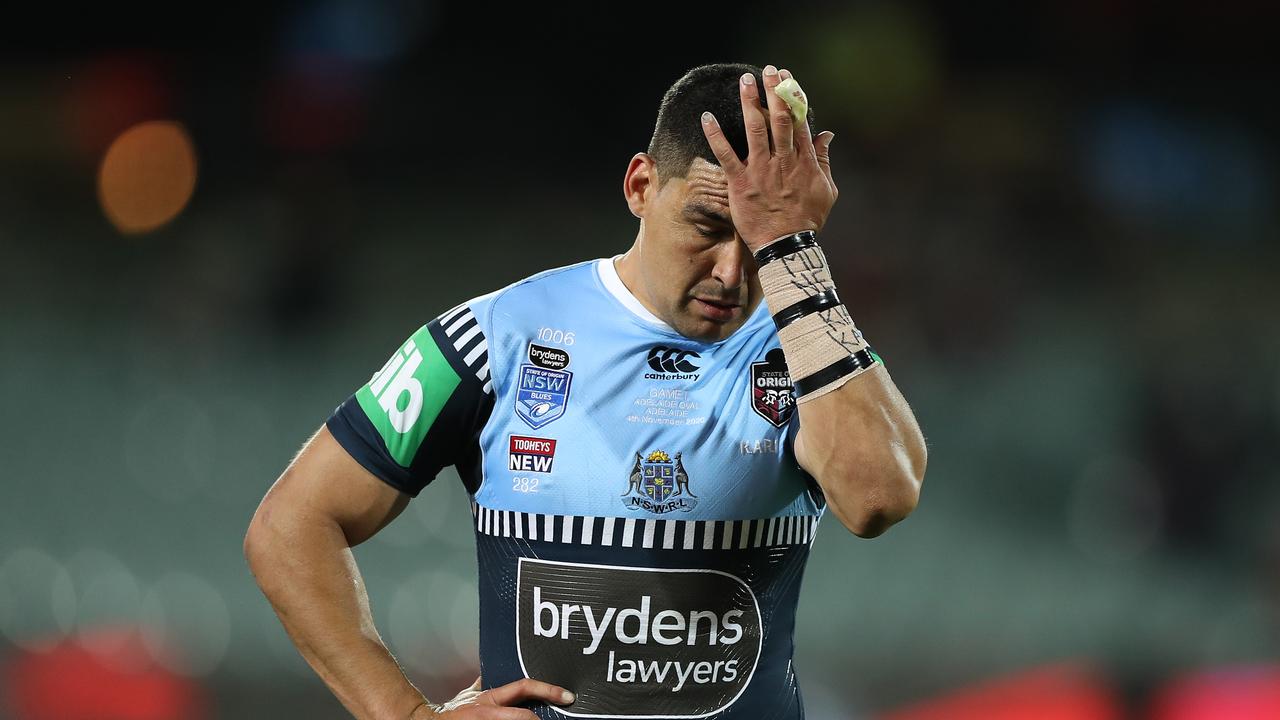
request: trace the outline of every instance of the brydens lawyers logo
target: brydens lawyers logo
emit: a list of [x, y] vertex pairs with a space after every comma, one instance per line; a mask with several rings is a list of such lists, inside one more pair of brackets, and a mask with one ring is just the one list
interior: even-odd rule
[[509, 470], [523, 472], [551, 473], [553, 464], [557, 440], [525, 436], [511, 435], [509, 439]]
[[764, 361], [751, 363], [751, 384], [750, 388], [752, 407], [755, 412], [776, 427], [782, 427], [787, 423], [794, 411], [795, 403], [793, 384], [788, 372], [783, 352], [780, 348], [775, 348], [767, 353]]
[[631, 510], [641, 509], [660, 514], [678, 510], [688, 512], [696, 506], [698, 497], [689, 490], [689, 479], [682, 462], [682, 453], [676, 453], [674, 459], [662, 450], [655, 450], [646, 457], [636, 452], [635, 462], [629, 474], [627, 492], [622, 495], [622, 503]]
[[570, 360], [567, 352], [529, 343], [529, 358], [532, 362], [521, 365], [514, 405], [517, 415], [532, 428], [536, 430], [561, 417], [565, 412], [569, 398], [572, 372], [556, 368], [568, 367]]
[[528, 349], [528, 356], [531, 363], [547, 369], [562, 370], [570, 364], [570, 357], [568, 352], [564, 350], [530, 343]]
[[762, 649], [762, 622], [758, 602], [751, 587], [736, 575], [709, 569], [658, 569], [557, 562], [521, 557], [518, 562], [516, 597], [517, 651], [524, 675], [573, 689], [578, 697], [573, 705], [554, 708], [563, 715], [599, 718], [704, 718], [720, 712], [737, 701], [752, 679]]
[[701, 357], [696, 351], [660, 346], [655, 346], [648, 351], [647, 364], [655, 372], [648, 372], [643, 376], [647, 379], [654, 379], [697, 380], [701, 375], [695, 371], [700, 369], [699, 365], [693, 362]]

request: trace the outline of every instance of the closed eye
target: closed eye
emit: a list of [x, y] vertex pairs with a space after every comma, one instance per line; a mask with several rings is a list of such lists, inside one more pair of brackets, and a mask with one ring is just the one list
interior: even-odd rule
[[[704, 206], [698, 205], [693, 205], [685, 208], [682, 214], [687, 222], [695, 227], [699, 235], [709, 238], [722, 236], [733, 232], [733, 226], [728, 217]], [[702, 223], [709, 223], [711, 227], [706, 227]]]

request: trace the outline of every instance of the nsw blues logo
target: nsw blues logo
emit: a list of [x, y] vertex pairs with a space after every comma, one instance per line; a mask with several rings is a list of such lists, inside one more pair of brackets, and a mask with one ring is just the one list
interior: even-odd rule
[[518, 379], [518, 384], [515, 399], [516, 414], [533, 429], [539, 429], [564, 415], [569, 397], [572, 373], [568, 371], [550, 369], [522, 363]]
[[689, 490], [689, 479], [682, 462], [682, 453], [676, 453], [674, 459], [662, 450], [656, 450], [645, 456], [635, 453], [635, 463], [629, 475], [628, 491], [622, 496], [623, 504], [630, 509], [641, 509], [660, 514], [678, 510], [688, 512], [696, 506], [698, 497]]

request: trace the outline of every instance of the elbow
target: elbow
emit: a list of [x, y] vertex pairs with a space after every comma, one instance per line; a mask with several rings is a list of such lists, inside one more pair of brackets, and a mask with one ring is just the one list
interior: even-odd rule
[[922, 447], [918, 462], [895, 463], [890, 470], [879, 473], [870, 486], [863, 491], [861, 500], [853, 503], [848, 507], [842, 508], [833, 503], [832, 509], [845, 527], [856, 536], [866, 539], [878, 537], [912, 513], [918, 505], [924, 477], [924, 460]]
[[287, 550], [288, 544], [282, 534], [283, 529], [277, 526], [281, 518], [273, 518], [265, 500], [257, 511], [247, 527], [242, 544], [243, 555], [251, 576], [260, 591], [270, 600], [280, 591], [283, 574], [287, 574], [296, 561]]
[[262, 530], [258, 522], [256, 513], [254, 518], [250, 523], [245, 533], [242, 544], [242, 549], [245, 560], [251, 571], [256, 575], [254, 568], [256, 561], [260, 556], [263, 543], [261, 536]]
[[868, 539], [880, 536], [891, 527], [907, 517], [916, 507], [918, 500], [918, 491], [914, 493], [905, 492], [890, 498], [879, 498], [865, 503], [854, 511], [840, 517], [841, 521], [850, 532], [861, 538]]
[[260, 571], [270, 552], [271, 542], [271, 530], [267, 522], [268, 511], [265, 500], [258, 508], [248, 526], [243, 538], [242, 549], [245, 560], [256, 580], [260, 578]]

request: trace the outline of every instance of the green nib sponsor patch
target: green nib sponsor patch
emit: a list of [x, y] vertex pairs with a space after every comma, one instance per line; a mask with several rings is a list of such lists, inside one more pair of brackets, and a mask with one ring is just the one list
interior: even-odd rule
[[383, 439], [393, 459], [403, 467], [409, 467], [429, 429], [461, 380], [439, 350], [427, 327], [423, 325], [356, 394], [358, 403]]

